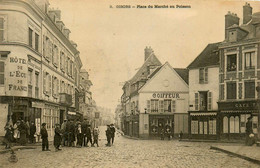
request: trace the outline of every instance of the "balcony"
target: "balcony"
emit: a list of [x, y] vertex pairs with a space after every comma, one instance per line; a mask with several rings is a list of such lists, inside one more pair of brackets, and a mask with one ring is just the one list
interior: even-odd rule
[[60, 95], [60, 103], [63, 105], [67, 106], [71, 106], [72, 104], [72, 95], [70, 95], [66, 93], [62, 93], [58, 94]]

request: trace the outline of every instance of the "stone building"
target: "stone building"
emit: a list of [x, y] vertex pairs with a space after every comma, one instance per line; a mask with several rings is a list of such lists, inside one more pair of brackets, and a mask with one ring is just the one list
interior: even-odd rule
[[257, 135], [259, 123], [259, 101], [260, 95], [259, 91], [260, 83], [260, 12], [252, 13], [253, 9], [248, 2], [243, 7], [243, 23], [240, 25], [240, 18], [235, 14], [229, 12], [225, 17], [225, 40], [219, 44], [220, 61], [219, 74], [219, 97], [218, 108], [220, 112], [220, 138], [229, 139], [240, 139], [245, 137], [247, 117], [252, 116], [253, 118], [253, 132]]
[[219, 76], [218, 78], [219, 70], [219, 60], [218, 43], [214, 43], [212, 44], [208, 44], [204, 50], [200, 53], [188, 67], [189, 71], [189, 137], [193, 139], [195, 138], [202, 139], [217, 139], [218, 121], [218, 105], [217, 103], [219, 99]]
[[184, 69], [172, 68], [167, 61], [163, 66], [153, 52], [151, 48], [145, 48], [145, 62], [132, 79], [126, 82], [123, 88], [124, 92], [122, 96], [123, 114], [122, 120], [124, 124], [123, 130], [126, 135], [144, 138], [156, 138], [160, 137], [162, 130], [169, 131], [171, 135], [178, 135], [181, 131], [186, 135], [188, 135], [188, 84], [188, 70]]
[[[19, 119], [27, 120], [36, 122], [37, 129], [39, 129], [41, 123], [46, 122], [50, 137], [52, 136], [55, 123], [60, 123], [65, 119], [75, 114], [80, 116], [79, 112], [78, 97], [79, 75], [82, 65], [76, 43], [70, 40], [70, 31], [61, 20], [61, 10], [50, 9], [48, 0], [2, 0], [0, 4], [0, 94], [1, 122], [0, 129], [6, 121], [11, 118], [14, 123]], [[3, 128], [0, 133], [3, 136]]]

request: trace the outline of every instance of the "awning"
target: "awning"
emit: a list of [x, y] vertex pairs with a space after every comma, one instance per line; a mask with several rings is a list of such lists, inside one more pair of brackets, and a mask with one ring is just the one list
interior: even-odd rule
[[74, 112], [68, 111], [68, 114], [71, 115], [76, 115], [76, 112]]
[[191, 116], [215, 116], [218, 114], [215, 112], [203, 112], [205, 113], [199, 112], [201, 113], [190, 113]]
[[255, 110], [228, 110], [224, 111], [221, 111], [221, 113], [256, 113], [259, 111]]

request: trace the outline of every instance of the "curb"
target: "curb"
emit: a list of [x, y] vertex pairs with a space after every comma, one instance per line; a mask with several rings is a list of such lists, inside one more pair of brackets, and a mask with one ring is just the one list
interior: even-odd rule
[[225, 141], [211, 140], [194, 140], [196, 139], [191, 140], [185, 139], [179, 140], [182, 142], [196, 142], [211, 143], [225, 143], [240, 144], [244, 144], [244, 142], [240, 141]]
[[23, 146], [25, 147], [20, 147], [3, 150], [0, 150], [0, 154], [4, 154], [10, 152], [12, 151], [10, 150], [16, 151], [26, 149], [36, 149], [36, 147], [30, 146]]
[[231, 152], [227, 150], [222, 149], [217, 147], [211, 146], [210, 149], [217, 150], [231, 155], [235, 156], [239, 158], [241, 158], [254, 163], [260, 165], [260, 160], [251, 158], [246, 156], [242, 155], [232, 152]]

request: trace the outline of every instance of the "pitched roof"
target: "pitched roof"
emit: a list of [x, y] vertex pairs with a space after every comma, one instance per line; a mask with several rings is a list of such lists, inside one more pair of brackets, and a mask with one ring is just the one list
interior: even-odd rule
[[188, 84], [189, 84], [189, 70], [186, 68], [173, 68], [184, 81]]
[[187, 68], [189, 69], [196, 68], [211, 66], [215, 65], [219, 65], [219, 61], [218, 48], [218, 44], [220, 43], [211, 43], [213, 44], [208, 44], [205, 49], [201, 52]]
[[159, 66], [163, 65], [161, 63], [155, 55], [153, 52], [145, 61], [142, 66], [137, 72], [129, 81], [132, 83], [134, 83], [139, 80], [140, 77], [142, 77], [142, 73], [145, 71], [147, 71], [147, 66], [150, 65], [155, 65]]

